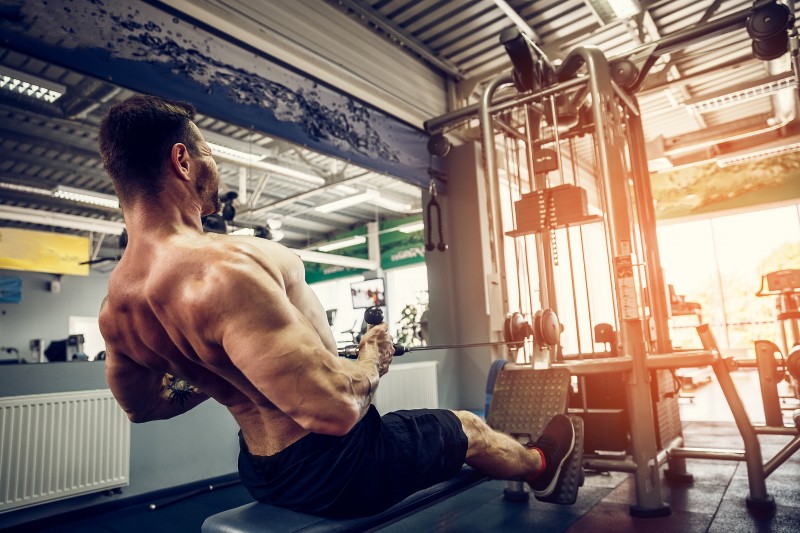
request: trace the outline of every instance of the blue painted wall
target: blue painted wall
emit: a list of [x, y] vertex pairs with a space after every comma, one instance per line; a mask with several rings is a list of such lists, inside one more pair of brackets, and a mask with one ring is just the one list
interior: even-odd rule
[[427, 134], [329, 86], [310, 78], [271, 58], [266, 51], [257, 50], [207, 28], [163, 7], [139, 0], [116, 2], [100, 0], [5, 0], [0, 15], [0, 33], [5, 46], [122, 86], [132, 90], [192, 102], [202, 113], [260, 131], [401, 179], [427, 188], [429, 157], [426, 147]]

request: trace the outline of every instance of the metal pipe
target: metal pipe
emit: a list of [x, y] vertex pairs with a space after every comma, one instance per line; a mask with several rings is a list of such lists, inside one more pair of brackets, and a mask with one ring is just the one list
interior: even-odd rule
[[[728, 403], [744, 443], [750, 493], [751, 500], [759, 501], [769, 501], [769, 496], [767, 492], [760, 444], [740, 397], [730, 376], [726, 362], [719, 358], [712, 365], [719, 384]], [[719, 351], [716, 340], [708, 325], [704, 324], [696, 328], [705, 349]]]
[[669, 452], [670, 457], [682, 458], [719, 460], [740, 461], [745, 461], [746, 451], [703, 448], [675, 448]]
[[[488, 211], [493, 220], [490, 226], [490, 250], [493, 254], [492, 269], [492, 274], [498, 274], [503, 307], [508, 310], [508, 300], [503, 242], [504, 236], [502, 225], [502, 217], [499, 186], [492, 119], [489, 109], [494, 94], [500, 86], [514, 82], [509, 74], [497, 77], [488, 83], [482, 94], [479, 114], [483, 144], [483, 158], [485, 165], [486, 179], [488, 183]], [[487, 279], [486, 293], [487, 303], [489, 305], [490, 290]]]
[[776, 469], [792, 456], [800, 447], [800, 435], [797, 435], [771, 459], [764, 465], [764, 475], [768, 476]]
[[771, 341], [755, 340], [755, 350], [761, 395], [765, 416], [765, 422], [767, 426], [778, 427], [783, 425], [783, 420], [777, 386], [780, 381], [777, 362], [775, 358], [775, 351], [777, 348]]
[[[718, 35], [738, 29], [743, 28], [752, 12], [752, 9], [746, 9], [724, 17], [698, 25], [693, 26], [665, 37], [657, 41], [654, 54], [659, 56], [667, 54], [679, 49], [700, 41], [706, 41]], [[627, 57], [633, 54], [628, 53], [623, 56], [618, 57]]]
[[[537, 93], [529, 93], [506, 95], [499, 97], [490, 108], [490, 113], [494, 113], [543, 99], [551, 94], [585, 84], [588, 80], [584, 77], [580, 77], [560, 83]], [[436, 117], [424, 122], [423, 126], [426, 132], [435, 133], [464, 121], [477, 118], [480, 111], [481, 104], [472, 104]]]
[[785, 425], [787, 426], [772, 427], [774, 426], [754, 426], [753, 428], [756, 434], [771, 435], [777, 435], [792, 436], [797, 435], [798, 431], [795, 426]]
[[588, 71], [592, 102], [592, 112], [596, 130], [594, 137], [598, 155], [597, 168], [601, 180], [606, 209], [613, 275], [613, 286], [617, 295], [616, 306], [620, 321], [619, 334], [621, 354], [632, 357], [631, 366], [626, 382], [628, 411], [630, 420], [632, 457], [637, 466], [634, 476], [636, 483], [636, 505], [630, 509], [635, 513], [663, 513], [668, 509], [662, 500], [656, 455], [658, 448], [654, 431], [655, 423], [646, 358], [642, 319], [639, 315], [635, 281], [625, 262], [631, 266], [632, 242], [632, 224], [629, 212], [628, 186], [624, 161], [624, 145], [618, 134], [621, 124], [608, 62], [601, 50], [593, 45], [574, 49], [564, 60], [558, 71], [559, 80], [564, 76], [571, 77], [584, 63]]
[[622, 460], [604, 459], [584, 459], [583, 464], [584, 468], [601, 471], [613, 471], [633, 473], [637, 470], [637, 465], [628, 457]]
[[650, 300], [650, 312], [654, 325], [656, 340], [655, 345], [658, 352], [663, 353], [672, 351], [668, 320], [670, 311], [667, 299], [667, 287], [661, 264], [656, 229], [656, 218], [644, 139], [643, 126], [640, 116], [629, 117], [628, 123], [630, 130], [630, 147], [635, 195], [644, 247], [645, 273]]
[[714, 352], [709, 350], [694, 350], [665, 354], [652, 354], [647, 357], [647, 368], [652, 369], [685, 368], [707, 366], [712, 364], [718, 359], [718, 355]]
[[663, 465], [665, 463], [670, 459], [669, 455], [671, 451], [678, 448], [682, 446], [683, 442], [683, 436], [677, 436], [671, 440], [658, 452], [657, 457], [657, 462], [659, 466]]
[[614, 373], [630, 371], [633, 365], [633, 359], [628, 356], [619, 357], [601, 358], [592, 360], [586, 359], [553, 364], [552, 368], [565, 368], [573, 375], [591, 375], [607, 373]]

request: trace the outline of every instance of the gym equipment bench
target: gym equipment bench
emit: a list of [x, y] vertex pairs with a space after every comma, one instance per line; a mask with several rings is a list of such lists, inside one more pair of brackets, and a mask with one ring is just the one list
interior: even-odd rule
[[389, 509], [379, 514], [365, 517], [348, 519], [331, 519], [304, 514], [258, 502], [251, 503], [210, 516], [204, 521], [201, 531], [205, 533], [243, 533], [247, 532], [280, 533], [363, 532], [374, 531], [388, 525], [488, 480], [486, 476], [471, 468], [466, 466], [454, 478], [415, 493]]

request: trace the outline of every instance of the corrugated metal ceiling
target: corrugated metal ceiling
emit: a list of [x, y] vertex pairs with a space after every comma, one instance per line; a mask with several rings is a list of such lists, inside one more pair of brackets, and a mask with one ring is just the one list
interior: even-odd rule
[[[219, 162], [224, 188], [238, 191], [241, 175], [246, 176], [248, 200], [238, 208], [243, 221], [262, 225], [272, 218], [282, 219], [287, 244], [300, 248], [324, 239], [329, 234], [379, 217], [394, 218], [420, 210], [420, 191], [414, 187], [210, 116], [197, 120], [202, 132], [225, 141], [232, 147], [267, 154], [270, 161], [322, 177], [329, 185], [318, 187], [302, 180]], [[0, 64], [67, 86], [66, 94], [55, 106], [0, 90], [0, 182], [50, 189], [58, 184], [111, 193], [110, 181], [104, 176], [96, 151], [96, 128], [102, 114], [111, 105], [132, 93], [10, 50], [0, 50]], [[773, 73], [791, 77], [788, 61], [774, 66], [771, 72], [768, 63], [753, 58], [750, 40], [744, 28], [697, 42], [671, 54], [653, 70], [638, 95], [648, 141], [661, 137], [666, 148], [676, 149], [704, 135], [721, 137], [750, 123], [752, 129], [764, 128], [787, 114], [787, 107], [778, 107], [774, 95], [756, 98], [744, 103], [697, 114], [687, 105], [740, 85], [757, 85]], [[410, 54], [447, 79], [453, 88], [452, 109], [473, 102], [487, 80], [510, 69], [510, 61], [498, 40], [499, 32], [514, 25], [494, 0], [332, 0], [328, 2], [394, 45], [398, 54]], [[537, 42], [553, 61], [561, 59], [576, 46], [594, 44], [612, 56], [702, 23], [750, 8], [752, 3], [745, 0], [699, 0], [640, 1], [641, 15], [630, 20], [604, 23], [587, 0], [507, 1], [508, 5], [534, 30]], [[121, 214], [4, 188], [0, 192], [1, 204], [121, 221]], [[361, 204], [333, 213], [321, 213], [313, 207], [370, 189], [380, 189], [382, 196], [410, 207], [406, 212], [388, 210], [372, 204]], [[704, 148], [691, 157], [707, 157], [719, 148]]]

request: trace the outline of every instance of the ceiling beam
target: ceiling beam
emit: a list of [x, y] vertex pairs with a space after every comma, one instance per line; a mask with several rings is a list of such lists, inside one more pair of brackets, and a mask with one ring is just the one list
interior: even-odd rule
[[0, 205], [0, 219], [21, 222], [72, 229], [91, 232], [120, 235], [125, 227], [123, 223], [101, 219], [57, 213], [35, 209]]

